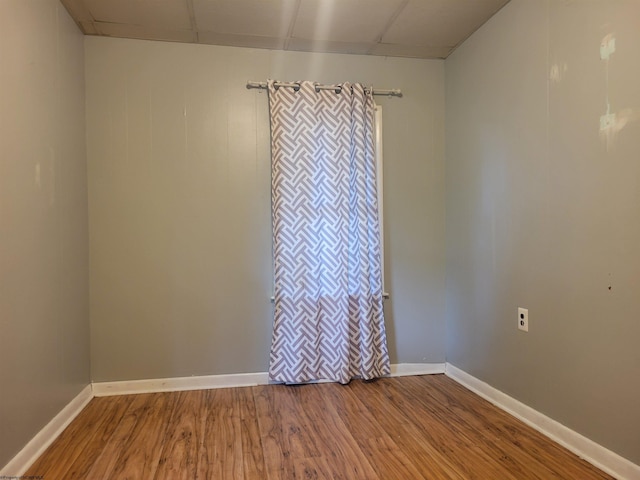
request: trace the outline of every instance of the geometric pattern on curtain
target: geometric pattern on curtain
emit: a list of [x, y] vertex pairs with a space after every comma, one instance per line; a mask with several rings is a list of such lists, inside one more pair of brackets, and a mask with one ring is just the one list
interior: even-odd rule
[[390, 373], [383, 309], [380, 239], [374, 141], [374, 103], [371, 93], [360, 84], [343, 83], [332, 90], [316, 90], [314, 83], [308, 81], [298, 82], [300, 88], [278, 87], [268, 81], [272, 154], [272, 204], [275, 292], [275, 308], [269, 372], [271, 380], [287, 383], [303, 383], [324, 379], [346, 384], [353, 378], [373, 379]]

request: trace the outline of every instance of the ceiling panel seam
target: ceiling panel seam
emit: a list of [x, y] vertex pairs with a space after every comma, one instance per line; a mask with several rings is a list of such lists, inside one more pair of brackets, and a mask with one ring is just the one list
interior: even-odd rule
[[296, 0], [294, 8], [292, 12], [283, 48], [288, 51], [289, 47], [290, 41], [291, 40], [297, 19], [299, 10], [301, 5], [301, 0]]
[[192, 30], [194, 35], [194, 39], [193, 39], [195, 43], [199, 43], [199, 33], [196, 20], [194, 7], [193, 4], [193, 0], [186, 0], [186, 4], [190, 20]]
[[382, 43], [382, 39], [389, 29], [394, 23], [398, 17], [406, 7], [410, 0], [404, 0], [398, 7], [393, 14], [392, 14], [380, 33], [376, 38], [374, 42], [369, 49], [367, 53], [371, 53], [374, 48], [375, 48], [377, 44]]

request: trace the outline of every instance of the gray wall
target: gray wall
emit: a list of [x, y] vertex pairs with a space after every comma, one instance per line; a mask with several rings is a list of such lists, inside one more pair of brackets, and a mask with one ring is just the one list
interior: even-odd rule
[[315, 54], [86, 37], [86, 55], [88, 168], [90, 217], [92, 380], [103, 381], [266, 371], [271, 337], [272, 307], [269, 298], [272, 294], [269, 130], [267, 94], [245, 88], [247, 80], [312, 79], [320, 82], [361, 81], [382, 88], [402, 88], [404, 99], [377, 98], [384, 110], [386, 285], [392, 296], [385, 306], [392, 362], [444, 362], [444, 62], [347, 55]]
[[84, 57], [82, 36], [58, 0], [0, 0], [0, 405], [0, 466], [4, 465], [45, 425], [89, 383], [88, 239], [84, 103]]
[[[446, 60], [447, 361], [636, 463], [640, 463], [640, 347], [640, 293], [640, 56], [639, 1], [607, 1], [513, 0]], [[517, 306], [529, 308], [529, 333], [516, 330]], [[601, 47], [615, 36], [615, 52], [607, 59], [601, 59]], [[608, 113], [616, 116], [609, 123], [601, 118]]]

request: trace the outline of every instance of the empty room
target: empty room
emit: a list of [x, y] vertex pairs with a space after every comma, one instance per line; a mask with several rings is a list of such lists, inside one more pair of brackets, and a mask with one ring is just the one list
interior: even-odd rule
[[640, 103], [640, 0], [0, 0], [0, 479], [494, 479], [640, 479]]

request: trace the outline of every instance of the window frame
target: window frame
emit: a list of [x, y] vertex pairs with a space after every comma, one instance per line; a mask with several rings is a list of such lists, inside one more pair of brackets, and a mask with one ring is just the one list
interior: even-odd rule
[[383, 119], [382, 106], [376, 103], [374, 111], [374, 142], [376, 162], [377, 198], [378, 202], [379, 227], [380, 237], [380, 253], [381, 271], [383, 298], [389, 298], [389, 294], [385, 288], [385, 260], [384, 237], [384, 212], [383, 167]]

